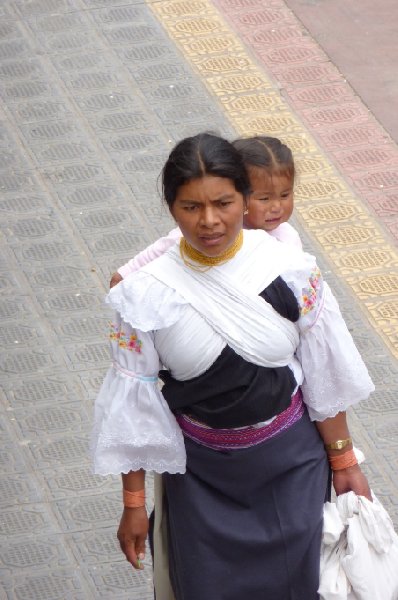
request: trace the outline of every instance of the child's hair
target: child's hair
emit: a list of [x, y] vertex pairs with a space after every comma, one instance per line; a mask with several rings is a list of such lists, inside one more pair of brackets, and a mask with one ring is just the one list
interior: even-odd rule
[[263, 136], [253, 136], [255, 137], [237, 139], [231, 143], [238, 150], [247, 169], [256, 168], [266, 169], [271, 174], [285, 176], [294, 181], [295, 175], [295, 168], [293, 156], [289, 147], [283, 143], [278, 138]]

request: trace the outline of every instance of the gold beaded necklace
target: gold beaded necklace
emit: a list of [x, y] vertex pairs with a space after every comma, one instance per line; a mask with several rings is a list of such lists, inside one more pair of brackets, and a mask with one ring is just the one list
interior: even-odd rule
[[210, 269], [211, 267], [220, 265], [225, 263], [234, 257], [241, 248], [243, 244], [243, 232], [241, 229], [238, 235], [232, 245], [219, 255], [212, 257], [206, 255], [200, 252], [190, 245], [184, 237], [181, 238], [180, 243], [180, 255], [185, 265], [196, 271], [204, 272]]

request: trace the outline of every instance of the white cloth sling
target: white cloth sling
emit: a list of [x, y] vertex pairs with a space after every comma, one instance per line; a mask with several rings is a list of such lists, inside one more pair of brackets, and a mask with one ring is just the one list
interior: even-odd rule
[[[227, 342], [234, 351], [248, 361], [264, 367], [275, 367], [286, 366], [292, 359], [299, 341], [298, 330], [294, 324], [277, 313], [274, 308], [258, 295], [265, 288], [285, 269], [290, 265], [292, 258], [292, 251], [268, 236], [259, 238], [251, 236], [240, 252], [248, 255], [241, 256], [234, 266], [234, 259], [219, 267], [214, 267], [204, 272], [197, 272], [184, 264], [179, 253], [178, 245], [142, 269], [167, 286], [177, 291]], [[247, 264], [247, 261], [258, 261], [261, 269], [250, 269], [251, 272], [261, 272], [262, 276], [254, 284], [240, 266]], [[272, 264], [269, 260], [270, 244], [274, 250]]]

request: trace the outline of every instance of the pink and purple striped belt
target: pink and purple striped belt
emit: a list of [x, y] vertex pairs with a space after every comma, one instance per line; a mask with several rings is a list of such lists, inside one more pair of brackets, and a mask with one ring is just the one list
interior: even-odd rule
[[304, 414], [304, 407], [301, 390], [299, 389], [292, 397], [291, 403], [287, 409], [275, 417], [270, 423], [263, 426], [249, 426], [236, 429], [217, 429], [211, 428], [194, 420], [186, 415], [177, 415], [177, 421], [184, 435], [198, 443], [214, 450], [228, 450], [248, 448], [268, 440], [288, 429], [298, 421]]

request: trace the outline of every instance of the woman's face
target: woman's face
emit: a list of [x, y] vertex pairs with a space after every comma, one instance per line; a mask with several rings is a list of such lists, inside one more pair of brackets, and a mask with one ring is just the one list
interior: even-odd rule
[[232, 180], [215, 176], [207, 175], [201, 178], [191, 180], [179, 188], [174, 202], [171, 209], [172, 214], [187, 241], [197, 250], [208, 256], [217, 256], [229, 248], [235, 240], [243, 224], [244, 198], [236, 189]]
[[290, 177], [282, 175], [270, 175], [265, 169], [257, 168], [248, 170], [251, 189], [248, 205], [248, 213], [244, 219], [245, 228], [254, 229], [262, 229], [266, 231], [271, 231], [275, 229], [282, 223], [288, 221], [293, 211], [293, 182]]

